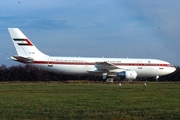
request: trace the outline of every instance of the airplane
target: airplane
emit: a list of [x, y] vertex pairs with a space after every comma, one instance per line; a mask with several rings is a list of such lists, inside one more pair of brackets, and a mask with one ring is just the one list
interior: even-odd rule
[[36, 47], [18, 28], [8, 28], [10, 35], [15, 47], [17, 54], [10, 57], [10, 59], [31, 66], [44, 70], [52, 72], [64, 74], [79, 75], [89, 75], [102, 76], [102, 79], [108, 80], [110, 78], [113, 80], [114, 77], [118, 77], [130, 80], [134, 80], [138, 77], [154, 77], [157, 79], [161, 76], [169, 74], [175, 71], [177, 69], [168, 62], [162, 60], [154, 59], [122, 58], [104, 58], [82, 57], [64, 57], [50, 56], [43, 53], [39, 50]]

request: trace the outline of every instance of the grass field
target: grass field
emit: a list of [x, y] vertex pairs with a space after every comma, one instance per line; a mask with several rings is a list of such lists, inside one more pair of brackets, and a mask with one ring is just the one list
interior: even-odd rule
[[0, 119], [65, 119], [105, 119], [154, 119], [180, 119], [180, 83], [148, 83], [145, 89], [142, 83], [136, 84], [123, 84], [119, 88], [118, 84], [86, 83], [87, 84], [81, 83], [76, 84], [74, 83], [65, 83], [52, 82], [48, 83], [0, 83]]

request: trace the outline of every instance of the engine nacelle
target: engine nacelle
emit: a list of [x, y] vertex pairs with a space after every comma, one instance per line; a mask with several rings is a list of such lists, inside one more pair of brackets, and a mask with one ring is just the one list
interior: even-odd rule
[[118, 78], [119, 77], [123, 77], [125, 79], [136, 79], [137, 75], [136, 71], [125, 71], [117, 73]]

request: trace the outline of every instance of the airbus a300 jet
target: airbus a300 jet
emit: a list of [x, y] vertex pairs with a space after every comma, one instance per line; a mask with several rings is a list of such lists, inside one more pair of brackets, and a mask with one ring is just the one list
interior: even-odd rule
[[130, 79], [132, 80], [137, 78], [138, 77], [152, 77], [159, 78], [159, 76], [161, 76], [169, 74], [175, 71], [177, 69], [173, 66], [169, 64], [171, 63], [161, 60], [155, 59], [150, 59], [118, 58], [103, 58], [81, 57], [71, 57], [55, 56], [51, 56], [43, 53], [39, 50], [36, 47], [18, 28], [8, 28], [11, 37], [15, 47], [17, 54], [10, 57], [12, 60], [16, 61], [38, 68], [48, 71], [52, 72], [65, 74], [84, 75], [91, 75], [102, 76], [103, 79], [105, 79], [117, 77], [122, 77], [126, 79]]

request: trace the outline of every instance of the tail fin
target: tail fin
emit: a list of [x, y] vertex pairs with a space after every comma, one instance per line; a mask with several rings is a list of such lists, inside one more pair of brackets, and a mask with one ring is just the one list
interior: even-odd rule
[[10, 35], [14, 44], [16, 50], [18, 54], [18, 56], [27, 57], [39, 57], [43, 56], [41, 57], [48, 56], [46, 55], [37, 49], [29, 39], [17, 28], [8, 28]]

